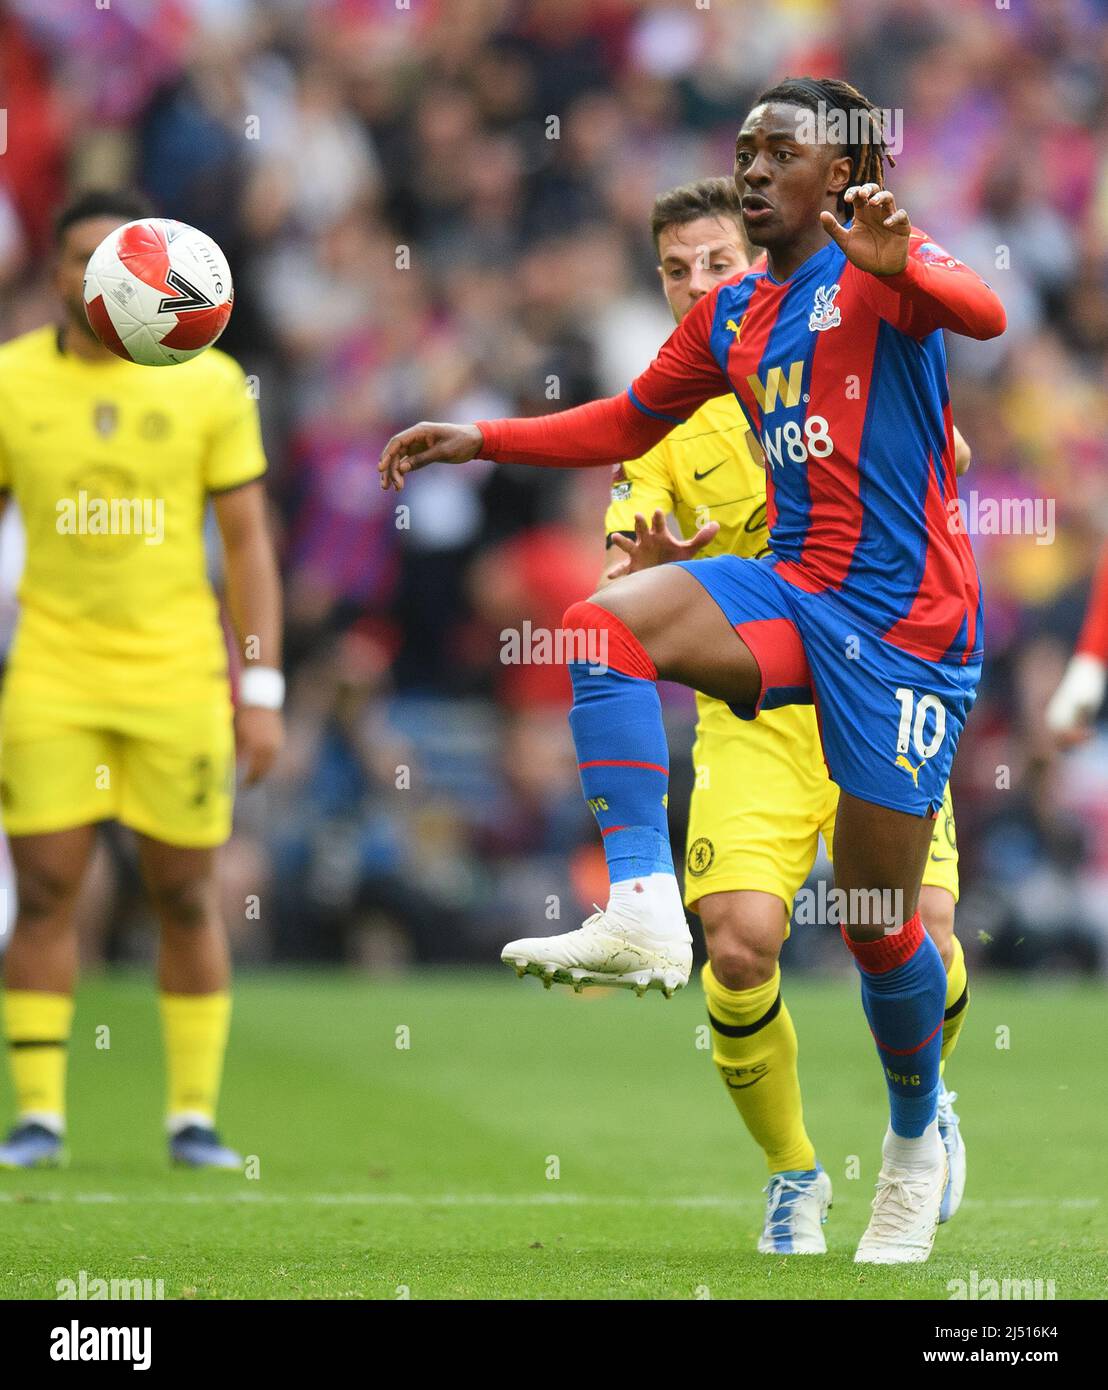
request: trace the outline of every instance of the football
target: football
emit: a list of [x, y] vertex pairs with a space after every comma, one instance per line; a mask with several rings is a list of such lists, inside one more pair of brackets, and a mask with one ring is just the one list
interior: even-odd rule
[[228, 264], [218, 245], [200, 230], [172, 219], [146, 218], [120, 226], [101, 242], [90, 258], [84, 276], [84, 302], [89, 323], [102, 344], [123, 359], [146, 366], [173, 366], [198, 355], [218, 339], [229, 319], [233, 302], [233, 287]]

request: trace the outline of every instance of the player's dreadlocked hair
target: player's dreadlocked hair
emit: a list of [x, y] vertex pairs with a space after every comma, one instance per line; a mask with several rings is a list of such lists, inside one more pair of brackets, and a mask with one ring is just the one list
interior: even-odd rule
[[[837, 119], [833, 113], [845, 113], [849, 139], [841, 146], [852, 162], [850, 184], [874, 183], [884, 187], [884, 162], [895, 168], [895, 161], [887, 149], [881, 114], [877, 107], [855, 87], [841, 79], [801, 77], [787, 78], [758, 97], [754, 105], [776, 102], [799, 106], [818, 114], [822, 111], [829, 120]], [[840, 211], [846, 211], [846, 205], [840, 193], [838, 201]]]

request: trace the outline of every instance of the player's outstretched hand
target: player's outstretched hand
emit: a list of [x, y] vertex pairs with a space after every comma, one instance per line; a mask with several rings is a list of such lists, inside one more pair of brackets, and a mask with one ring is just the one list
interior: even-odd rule
[[699, 528], [694, 536], [686, 540], [675, 537], [668, 529], [664, 513], [660, 509], [655, 511], [649, 528], [642, 514], [635, 514], [635, 540], [616, 532], [612, 537], [612, 543], [624, 552], [626, 557], [606, 573], [609, 580], [672, 561], [692, 559], [719, 531], [719, 523], [712, 521]]
[[822, 211], [819, 217], [824, 228], [845, 253], [848, 260], [860, 269], [876, 275], [892, 275], [903, 271], [907, 264], [911, 223], [907, 212], [897, 208], [892, 192], [873, 183], [847, 188], [844, 198], [853, 215], [851, 225], [845, 228], [830, 211]]
[[394, 435], [385, 446], [378, 465], [382, 490], [403, 490], [405, 474], [435, 462], [455, 464], [466, 462], [476, 457], [483, 444], [481, 432], [475, 425], [458, 425], [450, 423], [422, 422]]
[[254, 785], [269, 772], [284, 743], [284, 725], [281, 711], [259, 706], [240, 706], [235, 713], [234, 727], [237, 758], [243, 769], [243, 785], [248, 786]]

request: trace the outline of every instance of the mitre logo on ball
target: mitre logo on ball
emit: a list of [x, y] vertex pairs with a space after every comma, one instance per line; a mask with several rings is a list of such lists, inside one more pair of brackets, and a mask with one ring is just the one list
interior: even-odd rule
[[97, 248], [89, 260], [84, 279], [84, 297], [88, 321], [102, 344], [126, 360], [148, 366], [175, 365], [192, 358], [215, 342], [227, 324], [233, 303], [233, 288], [228, 263], [216, 242], [197, 229], [172, 219], [146, 218], [117, 227]]

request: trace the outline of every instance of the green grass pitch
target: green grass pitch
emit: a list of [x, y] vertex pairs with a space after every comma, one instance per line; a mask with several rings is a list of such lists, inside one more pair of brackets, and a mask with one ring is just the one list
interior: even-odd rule
[[[669, 1003], [618, 992], [572, 993], [482, 972], [437, 972], [388, 982], [327, 975], [245, 975], [239, 982], [222, 1116], [224, 1137], [257, 1159], [257, 1177], [169, 1170], [161, 1132], [161, 1054], [152, 984], [133, 974], [91, 980], [79, 994], [71, 1068], [70, 1164], [62, 1170], [0, 1175], [0, 1297], [53, 1298], [62, 1278], [162, 1279], [166, 1298], [948, 1298], [948, 1280], [1053, 1279], [1057, 1299], [1108, 1297], [1108, 1174], [1103, 989], [1062, 983], [976, 981], [967, 1025], [950, 1071], [969, 1149], [968, 1197], [926, 1266], [888, 1270], [854, 1267], [852, 1253], [866, 1220], [885, 1119], [882, 1083], [851, 979], [792, 982], [786, 992], [799, 1031], [807, 1120], [835, 1189], [826, 1258], [766, 1258], [755, 1253], [766, 1174], [698, 1039], [705, 1012], [695, 984]], [[11, 1114], [6, 1078], [0, 1085], [0, 1116]], [[102, 1026], [110, 1029], [110, 1048], [95, 1045]]]

